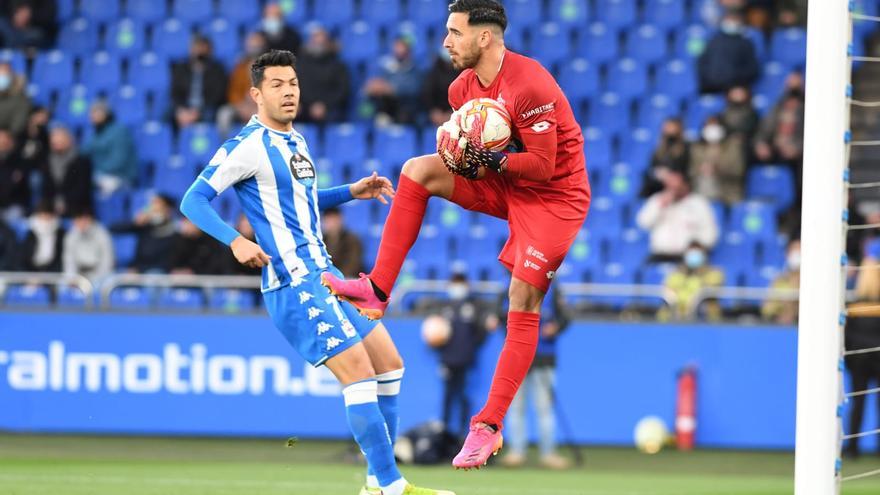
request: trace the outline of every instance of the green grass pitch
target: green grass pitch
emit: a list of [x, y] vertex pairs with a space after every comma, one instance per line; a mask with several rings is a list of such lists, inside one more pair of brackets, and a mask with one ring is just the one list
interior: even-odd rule
[[[347, 444], [301, 440], [288, 448], [287, 439], [265, 440], [97, 437], [0, 435], [0, 495], [220, 495], [259, 494], [356, 495], [362, 482], [363, 468], [346, 460]], [[585, 466], [560, 473], [532, 468], [513, 470], [491, 465], [479, 471], [458, 472], [447, 466], [425, 467], [404, 466], [404, 473], [411, 481], [426, 486], [449, 489], [460, 495], [772, 495], [793, 493], [793, 455], [789, 453], [698, 450], [687, 454], [669, 450], [652, 456], [621, 448], [584, 448]], [[849, 495], [880, 494], [880, 476], [844, 484], [843, 493]], [[867, 456], [844, 464], [844, 474], [854, 474], [880, 468], [880, 457]]]

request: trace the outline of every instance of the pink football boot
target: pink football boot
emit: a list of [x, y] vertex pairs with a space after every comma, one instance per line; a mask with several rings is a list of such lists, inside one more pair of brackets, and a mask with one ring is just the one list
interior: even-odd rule
[[376, 295], [373, 289], [372, 283], [365, 274], [361, 273], [359, 279], [355, 280], [340, 279], [328, 271], [321, 274], [321, 284], [328, 288], [331, 293], [341, 299], [350, 303], [358, 309], [359, 313], [372, 320], [376, 320], [381, 319], [388, 305], [387, 301], [383, 302]]
[[503, 443], [503, 438], [500, 431], [494, 431], [487, 426], [480, 424], [472, 424], [468, 435], [460, 452], [454, 459], [452, 463], [456, 469], [464, 469], [479, 468], [486, 464], [490, 456], [495, 455], [501, 450]]

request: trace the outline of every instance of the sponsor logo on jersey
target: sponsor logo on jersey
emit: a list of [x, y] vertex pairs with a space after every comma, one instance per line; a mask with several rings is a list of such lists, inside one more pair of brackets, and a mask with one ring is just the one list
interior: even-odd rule
[[329, 337], [331, 338], [327, 339], [326, 346], [326, 350], [329, 351], [335, 348], [344, 342], [340, 339], [335, 337]]
[[524, 268], [529, 268], [538, 271], [542, 270], [541, 269], [541, 267], [535, 263], [529, 260], [525, 260], [523, 264]]
[[317, 335], [321, 335], [327, 332], [333, 328], [333, 325], [327, 322], [320, 322], [317, 326]]
[[347, 319], [342, 319], [341, 322], [341, 328], [344, 334], [348, 338], [354, 338], [357, 334], [353, 324]]
[[540, 261], [545, 263], [548, 261], [543, 253], [539, 251], [531, 245], [527, 247], [526, 254], [535, 258]]
[[520, 119], [524, 120], [532, 116], [551, 111], [555, 108], [555, 102], [550, 103], [539, 106], [520, 114]]
[[296, 179], [302, 181], [313, 179], [315, 178], [315, 170], [314, 166], [306, 156], [298, 152], [293, 152], [291, 156], [289, 164], [291, 172]]
[[541, 121], [534, 124], [530, 127], [533, 132], [539, 133], [544, 132], [550, 129], [551, 125], [549, 122], [545, 121]]
[[546, 276], [548, 280], [552, 280], [555, 277], [556, 273], [556, 272], [551, 270], [546, 273]]
[[315, 307], [309, 307], [308, 312], [309, 320], [312, 320], [317, 317], [324, 312], [320, 309]]
[[302, 304], [308, 301], [313, 298], [312, 294], [306, 291], [301, 291], [299, 294], [299, 302]]

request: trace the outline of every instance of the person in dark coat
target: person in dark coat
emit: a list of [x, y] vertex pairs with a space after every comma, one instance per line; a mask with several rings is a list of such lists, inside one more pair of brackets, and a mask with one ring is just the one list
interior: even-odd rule
[[16, 271], [19, 269], [20, 253], [18, 238], [15, 231], [0, 217], [0, 271]]
[[20, 149], [13, 134], [8, 130], [0, 128], [0, 211], [8, 218], [21, 218], [30, 210], [31, 202], [30, 177], [31, 171], [29, 162], [21, 157]]
[[267, 39], [269, 50], [285, 50], [290, 51], [298, 56], [300, 50], [301, 38], [298, 32], [289, 25], [285, 23], [281, 6], [277, 2], [271, 1], [264, 8], [263, 17], [261, 21], [261, 31]]
[[734, 86], [743, 86], [750, 87], [758, 78], [760, 74], [760, 69], [754, 45], [744, 34], [745, 27], [742, 14], [734, 10], [726, 13], [722, 19], [719, 32], [709, 40], [705, 50], [698, 59], [698, 69], [700, 89], [701, 93], [712, 93], [725, 92]]
[[432, 66], [426, 74], [423, 80], [422, 94], [423, 102], [428, 111], [428, 117], [432, 124], [438, 127], [450, 119], [452, 113], [448, 99], [448, 89], [451, 83], [455, 80], [459, 73], [452, 65], [450, 55], [446, 49], [441, 49]]
[[342, 211], [337, 208], [328, 208], [322, 212], [321, 219], [322, 236], [328, 252], [333, 259], [333, 263], [346, 277], [355, 278], [363, 269], [363, 246], [359, 237], [345, 227]]
[[128, 268], [130, 272], [141, 273], [167, 273], [171, 267], [171, 253], [176, 237], [176, 228], [172, 215], [177, 203], [174, 199], [162, 194], [158, 194], [152, 197], [149, 204], [143, 211], [138, 213], [133, 222], [113, 226], [110, 231], [120, 233], [136, 233], [138, 237], [134, 258]]
[[336, 122], [345, 119], [350, 90], [350, 79], [347, 65], [339, 58], [337, 46], [323, 27], [314, 27], [310, 32], [309, 39], [298, 58], [298, 75], [301, 88], [301, 110], [298, 120], [306, 122]]
[[50, 151], [45, 163], [41, 167], [43, 176], [42, 185], [42, 198], [52, 204], [58, 214], [62, 216], [68, 216], [74, 211], [91, 210], [93, 206], [93, 197], [92, 168], [90, 160], [77, 150], [73, 137], [67, 128], [60, 126], [53, 128], [50, 134]]
[[178, 127], [186, 127], [197, 122], [210, 122], [214, 120], [217, 110], [226, 102], [227, 84], [227, 76], [223, 65], [212, 56], [212, 45], [208, 39], [200, 35], [195, 35], [191, 43], [189, 59], [174, 65], [172, 69], [171, 96], [175, 121]]
[[171, 274], [189, 274], [206, 275], [221, 274], [224, 270], [226, 250], [213, 238], [205, 234], [190, 221], [184, 217], [180, 224], [180, 231], [175, 237], [170, 255], [171, 259]]
[[60, 219], [55, 213], [52, 205], [45, 201], [41, 201], [29, 219], [29, 229], [23, 242], [21, 251], [22, 259], [21, 266], [25, 271], [40, 272], [61, 272], [64, 232]]

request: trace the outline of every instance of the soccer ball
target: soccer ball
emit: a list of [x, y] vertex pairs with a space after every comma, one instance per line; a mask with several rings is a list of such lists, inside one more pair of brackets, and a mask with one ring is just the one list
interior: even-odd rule
[[635, 445], [641, 451], [645, 453], [652, 454], [658, 453], [667, 441], [669, 434], [668, 430], [664, 422], [661, 418], [654, 416], [647, 416], [639, 421], [635, 427], [634, 436]]
[[485, 147], [494, 151], [502, 151], [510, 141], [511, 133], [511, 117], [503, 105], [494, 99], [488, 98], [477, 98], [467, 102], [458, 109], [460, 117], [460, 127], [464, 135], [470, 131], [476, 116], [480, 116], [483, 122], [482, 141]]
[[447, 343], [451, 335], [451, 324], [447, 319], [439, 315], [429, 315], [424, 321], [422, 325], [422, 337], [424, 342], [431, 347], [436, 348], [441, 347]]

